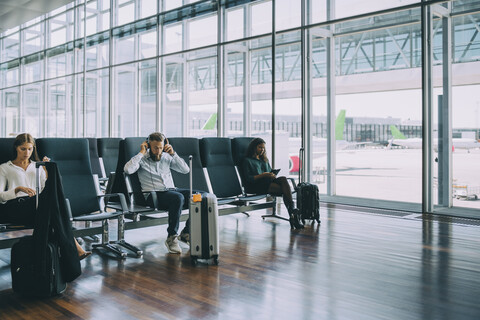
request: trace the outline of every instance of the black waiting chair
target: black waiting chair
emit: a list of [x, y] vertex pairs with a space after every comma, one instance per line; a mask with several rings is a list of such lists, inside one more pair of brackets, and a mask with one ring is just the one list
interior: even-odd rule
[[[0, 164], [6, 163], [7, 161], [15, 159], [14, 158], [14, 150], [13, 146], [15, 139], [16, 138], [0, 138]], [[4, 223], [0, 223], [0, 231], [7, 230], [11, 225], [12, 224]]]
[[250, 137], [235, 137], [237, 138], [232, 138], [232, 154], [235, 165], [236, 166], [242, 182], [242, 186], [244, 185], [244, 181], [245, 179], [243, 175], [242, 164], [245, 157], [249, 145], [254, 138]]
[[212, 190], [219, 200], [219, 205], [223, 201], [230, 201], [229, 204], [238, 205], [242, 205], [250, 201], [254, 201], [262, 199], [267, 195], [258, 195], [246, 196], [243, 192], [235, 166], [232, 155], [231, 142], [230, 138], [209, 137], [201, 139], [200, 146], [202, 164], [206, 169]]
[[98, 154], [104, 167], [104, 171], [107, 177], [112, 173], [116, 171], [116, 167], [118, 162], [119, 154], [119, 145], [122, 138], [98, 138], [97, 140]]
[[[140, 145], [146, 138], [130, 137], [119, 141], [119, 154], [117, 163], [115, 173], [111, 175], [112, 179], [110, 179], [111, 187], [107, 187], [107, 191], [111, 190], [114, 193], [121, 193], [125, 195], [128, 209], [128, 214], [124, 215], [130, 219], [136, 221], [140, 220], [142, 216], [146, 216], [163, 211], [156, 210], [154, 203], [156, 203], [156, 193], [151, 191], [152, 201], [148, 204], [145, 198], [145, 193], [142, 192], [140, 182], [136, 173], [129, 175], [125, 174], [124, 169], [125, 164], [135, 155], [140, 151]], [[117, 198], [111, 198], [106, 205], [107, 207], [117, 209], [120, 205]]]
[[85, 138], [88, 140], [89, 148], [89, 153], [90, 161], [92, 172], [97, 178], [102, 189], [104, 190], [108, 179], [108, 177], [105, 172], [98, 150], [97, 139], [95, 138]]
[[[244, 159], [249, 145], [254, 138], [252, 137], [237, 137], [232, 139], [232, 153], [234, 160], [234, 162], [238, 170], [242, 182], [242, 186], [244, 186], [245, 178], [243, 174], [243, 170], [242, 165]], [[262, 215], [262, 218], [272, 217], [277, 218], [284, 220], [289, 220], [276, 214], [276, 209], [270, 214]], [[245, 193], [247, 193], [245, 189], [244, 187]], [[275, 196], [274, 197], [275, 200]]]
[[[199, 139], [187, 137], [181, 138], [169, 138], [169, 141], [176, 153], [189, 165], [189, 156], [192, 155], [192, 189], [197, 190], [208, 192], [209, 190], [208, 184], [203, 170], [200, 153], [200, 144]], [[172, 175], [175, 187], [179, 188], [190, 189], [189, 174], [182, 174], [172, 170]]]
[[[103, 227], [102, 244], [93, 244], [93, 248], [103, 248], [113, 253], [122, 258], [126, 257], [126, 252], [113, 245], [116, 244], [134, 252], [138, 256], [142, 255], [142, 251], [124, 240], [124, 214], [128, 212], [124, 194], [116, 194], [122, 204], [122, 209], [108, 212], [102, 211], [100, 201], [101, 197], [106, 197], [115, 196], [110, 194], [100, 195], [97, 194], [95, 183], [92, 173], [89, 154], [89, 148], [87, 139], [77, 138], [43, 138], [37, 140], [37, 145], [40, 156], [46, 155], [56, 162], [62, 178], [65, 196], [67, 198], [73, 221], [94, 222], [101, 222]], [[118, 223], [118, 236], [116, 241], [109, 241], [108, 222], [109, 219], [117, 219]]]

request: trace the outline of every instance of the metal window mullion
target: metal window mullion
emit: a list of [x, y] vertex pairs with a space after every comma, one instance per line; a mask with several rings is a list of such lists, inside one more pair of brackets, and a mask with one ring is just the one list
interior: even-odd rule
[[163, 35], [162, 31], [163, 29], [161, 25], [160, 17], [158, 13], [161, 7], [161, 1], [157, 1], [157, 21], [156, 44], [156, 58], [155, 56], [156, 64], [156, 88], [155, 111], [155, 130], [161, 132], [163, 131], [163, 124], [161, 120], [162, 118], [162, 102], [160, 97], [164, 95], [161, 94], [162, 90], [161, 84], [163, 79], [160, 72], [162, 71], [160, 64], [161, 61], [159, 57], [160, 55], [160, 50], [161, 40], [163, 39]]
[[[166, 130], [167, 98], [167, 87], [166, 74], [167, 70], [166, 65], [166, 59], [163, 57], [160, 58], [162, 68], [161, 69], [161, 75], [160, 73], [161, 80], [159, 84], [161, 92], [161, 97], [158, 99], [161, 99], [160, 112], [161, 117], [159, 123], [160, 121], [160, 129], [164, 131]], [[161, 34], [161, 47], [158, 48], [159, 53], [163, 55], [165, 46], [165, 30], [163, 24], [163, 20], [159, 20], [159, 26]], [[160, 46], [160, 40], [158, 45]], [[162, 8], [163, 11], [163, 5]]]
[[[134, 88], [135, 103], [134, 107], [135, 109], [134, 116], [135, 114], [134, 125], [134, 131], [136, 135], [140, 134], [141, 109], [141, 71], [142, 73], [141, 62], [136, 61], [140, 58], [140, 50], [139, 48], [141, 44], [141, 34], [137, 33], [133, 34], [134, 54], [134, 61], [135, 67], [133, 68], [134, 72], [134, 82], [138, 84]], [[135, 2], [136, 13], [133, 15], [135, 16], [139, 13], [139, 4]]]
[[113, 70], [113, 34], [112, 30], [114, 23], [114, 12], [117, 8], [114, 5], [115, 0], [110, 0], [110, 18], [109, 41], [109, 68], [108, 66], [109, 74], [109, 86], [108, 90], [109, 96], [108, 118], [109, 130], [109, 137], [114, 137], [114, 131], [118, 125], [114, 118], [114, 102], [115, 98], [113, 95], [114, 91], [113, 90], [114, 80], [115, 76]]
[[[335, 38], [333, 37], [334, 31], [334, 25], [332, 24], [329, 28], [332, 35], [326, 39], [327, 45], [327, 125], [327, 195], [332, 196], [336, 194], [336, 148], [335, 125], [336, 101], [336, 96], [335, 73], [336, 68], [335, 61]], [[334, 0], [327, 0], [327, 15], [328, 21], [334, 17], [335, 11]]]
[[[244, 68], [243, 72], [244, 82], [243, 86], [244, 100], [244, 112], [243, 117], [244, 129], [243, 127], [244, 136], [250, 136], [252, 131], [252, 127], [251, 122], [252, 120], [251, 113], [251, 59], [250, 40], [246, 42], [247, 49], [242, 55], [244, 60], [243, 63]], [[245, 6], [244, 9], [244, 36], [246, 37], [250, 36], [251, 32], [250, 24], [251, 20], [251, 6]]]
[[227, 84], [225, 83], [226, 75], [225, 61], [226, 59], [226, 52], [225, 48], [222, 44], [226, 30], [225, 23], [225, 11], [224, 6], [217, 2], [217, 62], [217, 104], [218, 102], [217, 111], [217, 137], [223, 137], [226, 135], [225, 124], [225, 117], [227, 105], [226, 101], [227, 89]]
[[275, 147], [276, 141], [275, 137], [276, 133], [275, 127], [276, 109], [276, 53], [276, 9], [276, 0], [272, 0], [272, 13], [271, 11], [272, 19], [272, 46], [271, 50], [272, 58], [271, 64], [272, 84], [272, 91], [271, 96], [272, 102], [271, 129], [272, 147], [271, 145], [272, 151], [272, 161], [271, 165], [273, 169], [275, 166]]
[[[46, 130], [47, 126], [47, 121], [48, 121], [47, 117], [48, 95], [47, 97], [48, 87], [47, 89], [48, 83], [47, 79], [48, 69], [47, 45], [48, 39], [47, 41], [48, 36], [45, 36], [43, 42], [44, 40], [44, 48], [43, 53], [44, 51], [43, 66], [43, 95], [42, 99], [44, 104], [40, 108], [39, 121], [40, 125], [39, 132], [40, 136], [47, 136]], [[44, 20], [45, 26], [46, 35], [50, 35], [47, 21], [47, 19]], [[43, 117], [42, 115], [43, 112]]]
[[307, 15], [309, 11], [309, 0], [302, 0], [301, 3], [301, 53], [301, 103], [301, 144], [305, 151], [303, 154], [306, 159], [303, 159], [301, 175], [302, 181], [312, 181], [312, 157], [313, 153], [312, 146], [312, 136], [313, 116], [311, 90], [312, 81], [310, 69], [311, 71], [311, 38], [310, 34], [305, 27], [309, 18]]
[[[188, 90], [188, 63], [184, 52], [182, 55], [183, 59], [182, 66], [182, 78], [183, 76], [182, 82], [183, 86], [182, 93], [181, 118], [182, 120], [182, 137], [186, 137], [188, 132], [189, 111], [187, 110], [188, 106], [189, 93]], [[187, 48], [189, 33], [189, 26], [186, 20], [183, 20], [182, 23], [183, 32], [183, 36], [182, 43], [183, 41], [182, 50]]]
[[[440, 172], [438, 178], [443, 180], [443, 183], [441, 187], [443, 203], [438, 203], [441, 205], [447, 207], [452, 207], [453, 203], [452, 192], [452, 183], [453, 179], [452, 170], [452, 84], [452, 19], [450, 15], [442, 17], [442, 29], [443, 55], [442, 54], [443, 79], [442, 116], [441, 117], [444, 128], [438, 135], [443, 139], [438, 139], [440, 148], [440, 142], [442, 142], [443, 151], [443, 155], [440, 163], [442, 172], [442, 176], [440, 178]], [[451, 8], [451, 2], [447, 5]]]
[[433, 92], [432, 77], [432, 60], [433, 62], [432, 37], [433, 32], [432, 25], [432, 15], [430, 6], [424, 4], [421, 9], [422, 19], [421, 18], [422, 36], [422, 134], [423, 138], [422, 149], [422, 213], [433, 213], [433, 199], [432, 195], [433, 183], [433, 174], [432, 157], [433, 153], [432, 142], [432, 96]]
[[[83, 120], [82, 126], [83, 128], [83, 135], [85, 138], [86, 134], [86, 127], [87, 129], [86, 122], [87, 113], [86, 110], [87, 101], [86, 103], [87, 97], [86, 90], [87, 84], [86, 73], [87, 65], [86, 67], [87, 59], [86, 57], [87, 53], [86, 33], [87, 27], [87, 4], [85, 3], [83, 7], [84, 9], [84, 13], [83, 36], [83, 68], [82, 72], [83, 80], [82, 86], [83, 94], [83, 98], [81, 102], [82, 105], [80, 107], [82, 108]], [[75, 89], [76, 91], [76, 87], [75, 85]], [[76, 114], [75, 112], [72, 114]], [[76, 121], [73, 122], [76, 123]], [[75, 76], [74, 79], [76, 78]]]
[[19, 34], [19, 56], [18, 61], [19, 59], [18, 68], [18, 101], [17, 112], [18, 110], [17, 130], [24, 130], [23, 127], [21, 119], [22, 119], [23, 111], [23, 100], [22, 87], [23, 89], [22, 82], [22, 58], [23, 54], [22, 50], [23, 44], [22, 46], [23, 36], [24, 31], [20, 31]]

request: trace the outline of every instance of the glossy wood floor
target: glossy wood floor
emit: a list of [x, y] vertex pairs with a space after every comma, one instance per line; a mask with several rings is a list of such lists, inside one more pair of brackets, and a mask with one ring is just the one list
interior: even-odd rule
[[131, 257], [124, 261], [118, 261], [96, 253], [82, 262], [83, 275], [71, 284], [63, 295], [49, 299], [26, 299], [12, 293], [9, 266], [10, 249], [0, 250], [0, 319], [262, 319], [480, 319], [480, 222], [475, 220], [423, 219], [417, 214], [405, 214], [385, 211], [357, 210], [337, 206], [329, 208], [321, 207], [322, 225], [308, 226], [302, 231], [291, 231], [287, 222], [276, 220], [261, 221], [261, 211], [253, 212], [251, 218], [240, 214], [219, 217], [221, 250], [220, 266], [206, 265], [191, 267], [186, 245], [182, 244], [185, 253], [181, 255], [168, 254], [164, 245], [166, 226], [127, 231], [127, 239], [144, 249], [144, 257], [139, 259]]

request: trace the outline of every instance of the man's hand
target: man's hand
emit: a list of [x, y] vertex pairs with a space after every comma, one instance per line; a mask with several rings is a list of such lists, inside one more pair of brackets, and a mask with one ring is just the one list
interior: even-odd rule
[[168, 153], [169, 154], [173, 156], [175, 152], [174, 152], [173, 148], [170, 144], [166, 144], [164, 147], [164, 150], [163, 151]]
[[142, 141], [141, 148], [140, 152], [143, 154], [146, 154], [147, 153], [148, 145], [146, 141], [144, 141], [143, 143]]

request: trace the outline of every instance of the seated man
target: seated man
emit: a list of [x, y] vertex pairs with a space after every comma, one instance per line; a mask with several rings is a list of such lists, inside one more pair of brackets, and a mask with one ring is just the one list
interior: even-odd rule
[[[142, 143], [140, 152], [129, 160], [124, 166], [124, 170], [127, 174], [131, 174], [137, 171], [142, 190], [145, 192], [156, 191], [158, 202], [156, 205], [158, 209], [168, 210], [168, 236], [165, 242], [167, 248], [170, 253], [181, 253], [182, 251], [178, 243], [178, 231], [181, 212], [183, 208], [188, 206], [188, 202], [190, 190], [175, 188], [170, 170], [172, 169], [178, 172], [185, 174], [189, 172], [189, 167], [181, 157], [177, 155], [163, 134], [158, 132], [154, 132], [148, 136], [147, 140]], [[180, 240], [189, 242], [189, 220], [180, 235]]]

